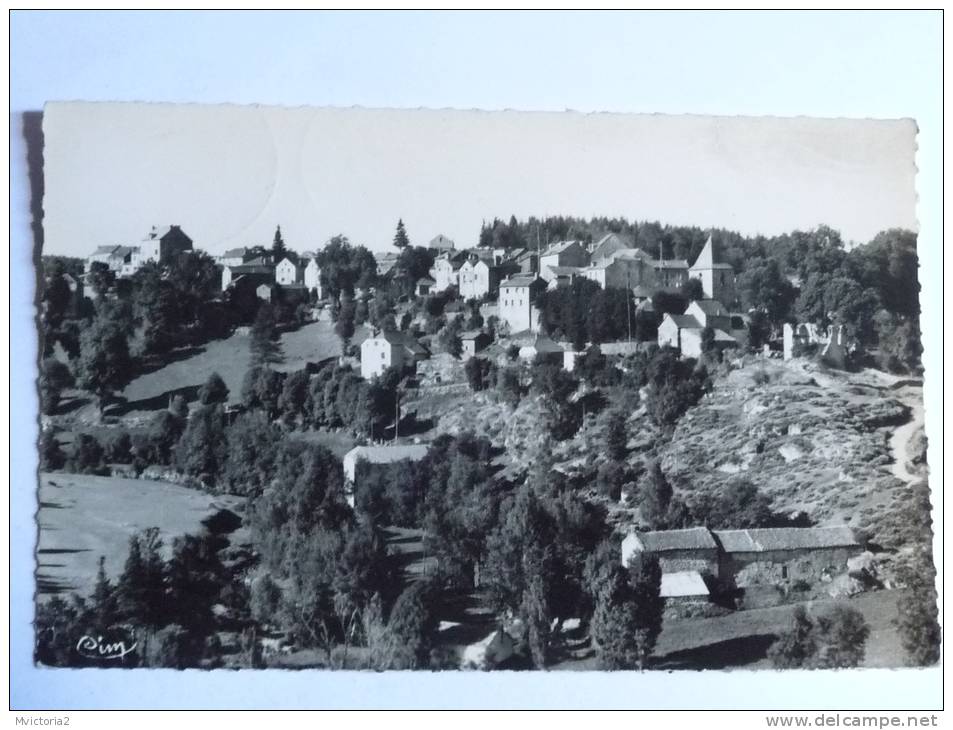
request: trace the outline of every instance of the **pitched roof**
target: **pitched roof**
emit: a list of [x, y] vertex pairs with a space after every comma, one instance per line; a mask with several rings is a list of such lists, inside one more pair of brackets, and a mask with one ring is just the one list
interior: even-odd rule
[[560, 266], [550, 265], [545, 267], [557, 276], [571, 276], [580, 274], [585, 267]]
[[666, 314], [666, 318], [671, 319], [679, 329], [701, 329], [703, 328], [700, 322], [692, 315], [680, 315]]
[[99, 245], [94, 251], [92, 255], [111, 254], [117, 249], [121, 247], [118, 245]]
[[500, 288], [505, 288], [528, 287], [532, 285], [539, 280], [538, 276], [534, 274], [523, 274], [509, 277], [500, 283]]
[[710, 234], [701, 252], [692, 266], [691, 269], [712, 269], [721, 268], [734, 269], [730, 264], [719, 263], [715, 263], [714, 258], [714, 246], [712, 237]]
[[635, 533], [646, 552], [662, 552], [670, 550], [703, 549], [717, 549], [718, 546], [709, 530], [703, 527], [697, 527], [675, 530], [644, 532]]
[[222, 254], [222, 258], [226, 258], [243, 257], [247, 253], [248, 249], [245, 247], [240, 247], [238, 248], [230, 249], [226, 251]]
[[538, 353], [561, 353], [565, 351], [560, 345], [544, 335], [538, 335], [531, 346]]
[[670, 260], [653, 260], [652, 263], [653, 267], [658, 270], [679, 269], [689, 269], [689, 263], [685, 260], [672, 259]]
[[694, 300], [690, 306], [695, 306], [702, 310], [706, 315], [713, 316], [727, 316], [728, 313], [724, 306], [718, 301], [713, 299]]
[[420, 284], [429, 285], [434, 285], [436, 282], [432, 279], [428, 277], [422, 277], [416, 281], [416, 285], [422, 285]]
[[699, 572], [695, 571], [679, 571], [670, 573], [663, 573], [661, 577], [660, 598], [696, 596], [708, 596], [710, 592]]
[[471, 331], [464, 332], [459, 335], [461, 340], [474, 340], [480, 337], [488, 338], [488, 335], [481, 330], [473, 330]]
[[714, 329], [715, 341], [718, 342], [728, 342], [738, 344], [738, 341], [735, 337], [721, 329], [716, 328]]
[[377, 464], [392, 463], [405, 460], [416, 461], [425, 458], [430, 448], [424, 444], [410, 444], [406, 445], [368, 446], [356, 446], [344, 455], [344, 460], [357, 461], [362, 460]]
[[568, 240], [554, 243], [549, 246], [546, 250], [542, 252], [542, 256], [546, 256], [558, 254], [563, 252], [578, 242], [574, 240]]
[[654, 259], [647, 253], [641, 249], [637, 248], [628, 248], [618, 250], [611, 255], [612, 260], [627, 260], [640, 259], [655, 264]]
[[845, 526], [833, 526], [829, 527], [787, 528], [766, 528], [742, 530], [718, 530], [712, 531], [726, 552], [759, 552], [779, 550], [810, 549], [859, 546], [859, 542], [850, 528]]
[[233, 276], [237, 275], [258, 274], [266, 274], [270, 275], [273, 271], [271, 266], [266, 265], [249, 263], [227, 267], [231, 272]]

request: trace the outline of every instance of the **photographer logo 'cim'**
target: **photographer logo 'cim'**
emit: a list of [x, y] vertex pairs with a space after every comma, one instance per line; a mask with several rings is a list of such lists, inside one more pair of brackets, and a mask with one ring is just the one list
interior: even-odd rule
[[110, 629], [106, 635], [83, 635], [76, 644], [76, 652], [86, 659], [108, 661], [121, 661], [136, 650], [138, 643], [128, 634], [121, 629]]

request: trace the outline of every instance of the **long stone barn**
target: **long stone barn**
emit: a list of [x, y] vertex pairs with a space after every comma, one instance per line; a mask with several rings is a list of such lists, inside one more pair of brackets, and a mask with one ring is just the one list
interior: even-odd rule
[[847, 561], [861, 552], [863, 548], [849, 527], [843, 526], [826, 527], [741, 529], [737, 530], [713, 530], [703, 527], [664, 531], [630, 532], [622, 542], [622, 560], [625, 565], [636, 555], [651, 554], [658, 557], [663, 574], [678, 574], [683, 582], [686, 574], [694, 574], [714, 591], [725, 592], [742, 591], [747, 603], [775, 597], [779, 589], [784, 592], [798, 588], [814, 588], [847, 571]]

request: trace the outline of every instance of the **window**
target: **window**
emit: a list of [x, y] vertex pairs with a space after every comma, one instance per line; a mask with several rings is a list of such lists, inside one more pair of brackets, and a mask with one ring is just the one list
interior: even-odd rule
[[382, 361], [386, 359], [385, 354], [386, 353], [382, 351], [381, 354], [381, 359]]
[[782, 566], [781, 571], [781, 575], [782, 579], [787, 579], [788, 577], [788, 571], [787, 566]]

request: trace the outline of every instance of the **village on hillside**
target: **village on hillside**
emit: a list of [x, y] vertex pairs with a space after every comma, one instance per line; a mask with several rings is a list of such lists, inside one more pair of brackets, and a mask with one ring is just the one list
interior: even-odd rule
[[40, 459], [36, 661], [53, 666], [116, 666], [76, 637], [121, 637], [140, 648], [121, 659], [122, 666], [365, 669], [618, 669], [843, 668], [934, 664], [939, 655], [921, 369], [916, 234], [893, 229], [850, 249], [827, 227], [770, 237], [618, 219], [513, 218], [483, 223], [477, 238], [463, 246], [439, 233], [416, 246], [404, 221], [372, 249], [339, 235], [319, 246], [275, 238], [212, 256], [178, 224], [151, 228], [139, 242], [98, 246], [85, 260], [44, 256], [41, 277]]

